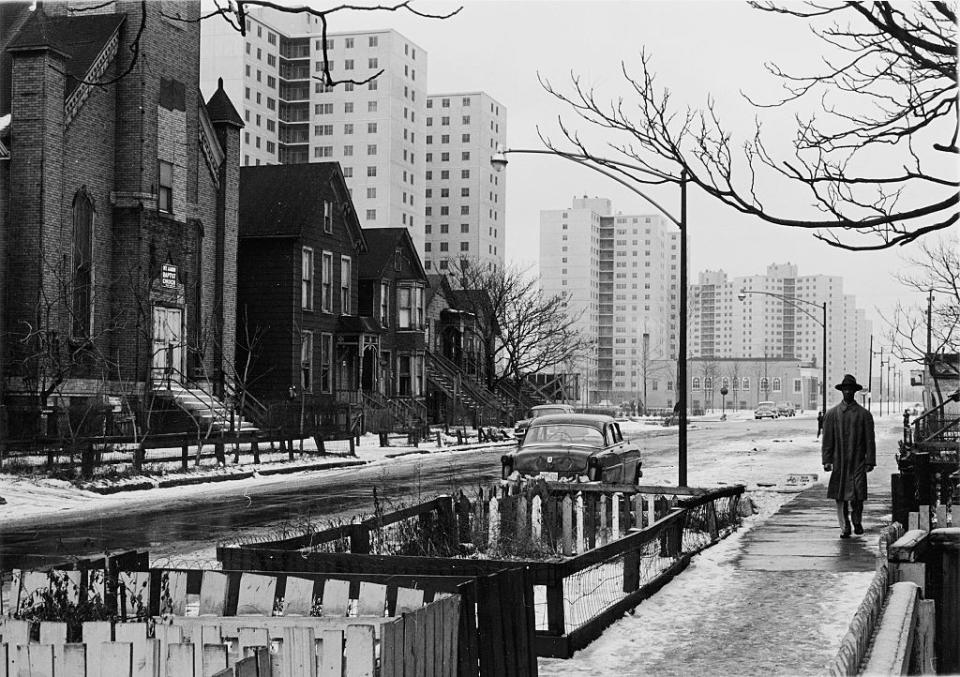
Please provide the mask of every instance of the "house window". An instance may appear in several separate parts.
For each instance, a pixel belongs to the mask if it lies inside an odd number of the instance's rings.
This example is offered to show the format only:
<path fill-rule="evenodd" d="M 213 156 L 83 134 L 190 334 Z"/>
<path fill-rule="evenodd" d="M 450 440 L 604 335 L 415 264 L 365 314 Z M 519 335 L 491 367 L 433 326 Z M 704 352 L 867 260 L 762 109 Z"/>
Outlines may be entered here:
<path fill-rule="evenodd" d="M 797 378 L 798 379 L 794 379 L 793 386 L 793 392 L 797 394 L 802 393 L 802 383 L 801 379 Z"/>
<path fill-rule="evenodd" d="M 765 392 L 769 392 L 769 383 L 768 379 L 764 377 L 760 379 L 759 386 L 761 391 Z"/>
<path fill-rule="evenodd" d="M 323 229 L 325 233 L 333 233 L 333 203 L 330 201 L 323 201 Z"/>
<path fill-rule="evenodd" d="M 388 328 L 389 324 L 389 298 L 390 286 L 388 282 L 381 282 L 380 289 L 380 319 L 383 326 Z"/>
<path fill-rule="evenodd" d="M 750 378 L 746 377 L 742 379 L 742 390 L 747 391 L 749 391 L 750 387 Z"/>
<path fill-rule="evenodd" d="M 331 377 L 333 358 L 333 335 L 328 333 L 323 333 L 321 336 L 320 356 L 321 360 L 320 365 L 321 369 L 320 372 L 319 387 L 321 392 L 326 393 L 332 392 L 332 381 Z"/>
<path fill-rule="evenodd" d="M 773 381 L 773 391 L 776 392 L 781 392 L 781 379 L 779 378 L 774 378 Z"/>
<path fill-rule="evenodd" d="M 312 392 L 313 388 L 313 334 L 309 331 L 303 331 L 301 337 L 301 354 L 300 358 L 301 366 L 301 381 L 300 385 L 303 392 Z"/>
<path fill-rule="evenodd" d="M 333 253 L 324 251 L 321 256 L 321 310 L 324 312 L 332 312 L 332 271 Z"/>
<path fill-rule="evenodd" d="M 158 209 L 162 212 L 173 214 L 173 163 L 160 160 L 159 163 L 159 192 Z"/>
<path fill-rule="evenodd" d="M 301 276 L 302 282 L 301 307 L 305 310 L 313 310 L 313 287 L 314 273 L 313 250 L 308 247 L 303 247 L 302 252 Z"/>
<path fill-rule="evenodd" d="M 713 387 L 712 377 L 704 377 L 703 385 L 704 391 L 712 391 Z"/>
<path fill-rule="evenodd" d="M 412 314 L 412 298 L 411 293 L 412 289 L 409 287 L 400 287 L 398 290 L 398 327 L 402 329 L 407 329 L 411 328 Z"/>
<path fill-rule="evenodd" d="M 94 206 L 85 189 L 81 189 L 76 195 L 73 202 L 73 274 L 72 335 L 77 338 L 90 336 L 92 328 L 93 278 L 92 258 Z"/>
<path fill-rule="evenodd" d="M 352 262 L 350 257 L 345 256 L 341 256 L 340 280 L 340 304 L 341 314 L 348 315 L 351 311 L 351 266 Z"/>
<path fill-rule="evenodd" d="M 409 355 L 401 355 L 398 359 L 398 396 L 412 396 L 412 366 L 413 358 Z"/>

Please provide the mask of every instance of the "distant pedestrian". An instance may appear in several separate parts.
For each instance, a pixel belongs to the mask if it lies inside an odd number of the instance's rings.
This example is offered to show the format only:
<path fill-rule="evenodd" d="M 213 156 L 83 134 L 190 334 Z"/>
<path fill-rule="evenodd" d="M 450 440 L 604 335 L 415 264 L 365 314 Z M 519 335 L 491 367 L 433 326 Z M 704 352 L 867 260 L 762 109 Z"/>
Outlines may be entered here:
<path fill-rule="evenodd" d="M 818 428 L 817 431 L 817 438 L 819 438 L 822 432 L 824 416 L 824 411 L 818 412 L 817 421 Z"/>
<path fill-rule="evenodd" d="M 851 531 L 851 519 L 854 533 L 863 534 L 862 518 L 863 504 L 867 497 L 867 474 L 876 466 L 876 453 L 873 416 L 854 399 L 855 393 L 863 388 L 852 375 L 847 374 L 835 388 L 843 392 L 843 400 L 828 411 L 823 419 L 822 462 L 825 471 L 831 472 L 828 487 L 827 496 L 836 500 L 838 521 L 841 529 L 840 538 L 849 538 Z"/>

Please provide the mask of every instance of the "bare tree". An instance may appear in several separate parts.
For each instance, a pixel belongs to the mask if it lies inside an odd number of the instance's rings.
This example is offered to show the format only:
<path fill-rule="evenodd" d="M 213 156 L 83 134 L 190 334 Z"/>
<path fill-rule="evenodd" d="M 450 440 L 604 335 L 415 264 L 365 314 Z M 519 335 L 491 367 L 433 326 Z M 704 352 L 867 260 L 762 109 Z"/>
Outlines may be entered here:
<path fill-rule="evenodd" d="M 252 8 L 266 8 L 286 14 L 307 14 L 319 20 L 322 49 L 322 71 L 310 77 L 328 87 L 349 83 L 359 85 L 368 83 L 383 73 L 384 69 L 371 70 L 369 75 L 360 79 L 345 78 L 338 79 L 331 76 L 327 36 L 330 18 L 347 13 L 404 12 L 428 19 L 448 19 L 460 13 L 462 6 L 440 13 L 423 12 L 416 8 L 412 0 L 371 5 L 353 4 L 334 4 L 318 3 L 284 4 L 267 0 L 213 0 L 214 9 L 197 16 L 186 15 L 180 11 L 160 9 L 159 16 L 168 21 L 190 23 L 206 20 L 224 20 L 241 35 L 246 35 L 248 14 Z M 145 31 L 149 30 L 151 21 L 148 4 L 152 0 L 140 0 L 139 17 L 135 19 L 135 34 L 128 47 L 129 59 L 117 74 L 87 84 L 102 86 L 113 84 L 130 74 L 136 67 L 141 55 L 141 39 Z M 71 3 L 68 12 L 76 14 L 87 12 L 99 12 L 112 3 L 99 0 Z"/>
<path fill-rule="evenodd" d="M 464 258 L 454 262 L 450 274 L 455 285 L 465 290 L 479 290 L 484 294 L 466 295 L 467 310 L 476 315 L 487 353 L 489 386 L 503 379 L 521 380 L 525 375 L 546 371 L 585 358 L 592 344 L 581 332 L 578 323 L 579 316 L 568 311 L 569 295 L 548 296 L 541 291 L 537 280 L 524 270 L 514 266 L 505 267 Z"/>
<path fill-rule="evenodd" d="M 574 73 L 571 94 L 562 93 L 548 81 L 540 80 L 547 91 L 572 108 L 580 120 L 603 130 L 609 139 L 605 150 L 615 156 L 606 160 L 590 150 L 578 131 L 560 120 L 564 148 L 544 136 L 545 145 L 558 152 L 580 157 L 631 183 L 678 184 L 687 180 L 732 209 L 772 224 L 812 231 L 815 237 L 835 247 L 853 250 L 881 249 L 907 244 L 926 234 L 948 228 L 958 220 L 958 125 L 956 16 L 954 3 L 934 2 L 906 4 L 845 2 L 778 5 L 771 2 L 752 2 L 753 8 L 806 22 L 823 44 L 822 71 L 809 75 L 791 75 L 772 63 L 766 67 L 783 87 L 783 97 L 768 103 L 746 99 L 761 111 L 794 108 L 798 102 L 819 97 L 812 107 L 820 113 L 804 118 L 797 114 L 791 152 L 782 158 L 769 151 L 758 119 L 752 137 L 738 145 L 709 96 L 704 109 L 675 110 L 668 90 L 657 87 L 649 53 L 642 53 L 639 73 L 632 75 L 625 63 L 620 65 L 627 92 L 606 103 Z M 772 206 L 782 196 L 794 196 L 786 206 Z"/>
<path fill-rule="evenodd" d="M 928 294 L 932 294 L 930 309 L 930 346 L 933 353 L 948 352 L 953 353 L 960 352 L 960 259 L 955 242 L 950 239 L 942 239 L 935 243 L 921 242 L 919 253 L 905 260 L 914 272 L 897 274 L 899 281 L 909 290 L 915 293 L 916 303 L 910 304 L 899 301 L 893 311 L 884 319 L 894 355 L 899 361 L 924 364 L 927 351 L 927 306 Z"/>

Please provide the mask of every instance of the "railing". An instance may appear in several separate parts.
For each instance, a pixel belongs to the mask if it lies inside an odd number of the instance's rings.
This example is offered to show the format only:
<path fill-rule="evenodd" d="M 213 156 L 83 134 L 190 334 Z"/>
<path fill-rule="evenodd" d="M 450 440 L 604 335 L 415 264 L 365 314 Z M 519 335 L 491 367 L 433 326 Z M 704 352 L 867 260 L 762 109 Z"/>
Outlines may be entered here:
<path fill-rule="evenodd" d="M 241 416 L 250 418 L 248 419 L 261 428 L 266 427 L 268 410 L 267 406 L 255 397 L 248 391 L 237 386 L 235 382 L 231 380 L 227 380 L 224 385 L 226 394 L 237 404 L 238 410 Z"/>
<path fill-rule="evenodd" d="M 509 417 L 510 412 L 494 394 L 462 373 L 453 362 L 436 353 L 428 350 L 427 355 L 428 366 L 437 370 L 441 376 L 456 383 L 462 392 L 464 399 L 468 398 L 474 401 L 483 412 L 485 416 L 493 416 L 494 418 Z M 448 393 L 451 397 L 453 393 Z"/>
<path fill-rule="evenodd" d="M 216 550 L 224 568 L 290 571 L 325 571 L 412 576 L 445 575 L 483 576 L 518 565 L 530 569 L 533 605 L 530 621 L 535 628 L 538 655 L 568 657 L 597 637 L 607 625 L 661 587 L 686 566 L 693 555 L 731 532 L 740 522 L 738 503 L 744 487 L 737 486 L 711 491 L 674 487 L 572 485 L 538 482 L 512 494 L 500 486 L 470 502 L 465 496 L 445 497 L 362 522 L 267 543 L 248 543 Z"/>

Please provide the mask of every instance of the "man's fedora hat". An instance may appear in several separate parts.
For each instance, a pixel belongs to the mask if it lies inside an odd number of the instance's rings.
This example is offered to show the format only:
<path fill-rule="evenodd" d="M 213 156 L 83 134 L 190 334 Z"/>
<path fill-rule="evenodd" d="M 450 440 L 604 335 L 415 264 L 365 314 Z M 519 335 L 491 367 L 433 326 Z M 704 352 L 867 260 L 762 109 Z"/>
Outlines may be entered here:
<path fill-rule="evenodd" d="M 847 387 L 853 387 L 855 391 L 859 391 L 863 389 L 863 386 L 857 383 L 856 379 L 853 375 L 847 374 L 843 377 L 842 382 L 834 386 L 838 390 L 842 390 Z"/>

